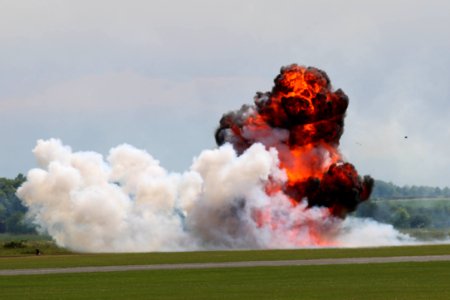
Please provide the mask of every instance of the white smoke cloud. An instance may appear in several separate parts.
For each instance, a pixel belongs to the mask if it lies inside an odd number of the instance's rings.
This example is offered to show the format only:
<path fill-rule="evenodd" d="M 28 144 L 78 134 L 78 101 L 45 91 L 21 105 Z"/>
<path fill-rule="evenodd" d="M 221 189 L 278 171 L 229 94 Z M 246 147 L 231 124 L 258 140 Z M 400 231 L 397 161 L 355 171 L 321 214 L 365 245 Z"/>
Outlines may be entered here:
<path fill-rule="evenodd" d="M 347 247 L 370 247 L 386 245 L 396 246 L 401 245 L 417 244 L 419 242 L 408 235 L 399 232 L 390 224 L 384 224 L 374 221 L 376 220 L 351 217 L 347 217 L 341 225 L 340 234 L 338 238 L 339 244 L 345 245 Z"/>
<path fill-rule="evenodd" d="M 33 151 L 40 167 L 29 171 L 26 182 L 19 188 L 18 195 L 29 209 L 29 216 L 39 227 L 41 231 L 49 233 L 59 245 L 76 251 L 93 252 L 129 252 L 243 248 L 294 248 L 298 247 L 392 245 L 410 241 L 406 236 L 400 234 L 390 226 L 353 218 L 342 220 L 331 216 L 326 208 L 307 208 L 305 201 L 293 207 L 285 195 L 279 192 L 269 196 L 265 189 L 268 182 L 284 182 L 286 178 L 285 172 L 278 168 L 278 156 L 275 149 L 267 150 L 260 144 L 255 144 L 240 156 L 227 144 L 217 149 L 203 151 L 194 161 L 189 171 L 182 173 L 169 173 L 148 153 L 125 144 L 112 149 L 105 161 L 102 155 L 92 152 L 75 152 L 56 139 L 38 141 Z"/>

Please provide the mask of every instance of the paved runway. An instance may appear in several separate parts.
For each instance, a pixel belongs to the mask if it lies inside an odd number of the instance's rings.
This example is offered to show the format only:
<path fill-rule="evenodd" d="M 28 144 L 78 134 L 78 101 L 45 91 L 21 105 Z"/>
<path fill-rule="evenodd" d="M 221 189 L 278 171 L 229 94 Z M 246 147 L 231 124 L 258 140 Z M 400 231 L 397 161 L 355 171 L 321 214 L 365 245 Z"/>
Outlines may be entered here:
<path fill-rule="evenodd" d="M 208 263 L 171 264 L 147 265 L 102 266 L 98 267 L 83 267 L 61 268 L 33 269 L 0 270 L 0 276 L 23 275 L 57 274 L 74 273 L 109 272 L 133 271 L 148 270 L 165 270 L 188 269 L 223 268 L 256 267 L 279 266 L 297 266 L 320 265 L 358 264 L 387 263 L 410 262 L 450 261 L 450 255 L 438 255 L 434 256 L 409 256 L 387 257 L 353 258 L 340 258 L 320 259 L 298 260 L 272 261 L 256 261 L 234 262 Z"/>

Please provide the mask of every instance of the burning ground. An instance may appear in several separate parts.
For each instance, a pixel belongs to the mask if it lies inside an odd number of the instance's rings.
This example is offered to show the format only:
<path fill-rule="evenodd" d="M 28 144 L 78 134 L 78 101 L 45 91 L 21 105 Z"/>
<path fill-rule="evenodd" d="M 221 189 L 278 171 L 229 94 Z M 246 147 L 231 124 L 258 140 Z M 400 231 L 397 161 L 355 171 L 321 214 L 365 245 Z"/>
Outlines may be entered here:
<path fill-rule="evenodd" d="M 169 173 L 148 153 L 128 145 L 121 145 L 112 149 L 106 159 L 101 154 L 90 152 L 74 152 L 57 139 L 40 140 L 33 151 L 40 167 L 30 170 L 26 181 L 18 191 L 18 195 L 29 209 L 29 216 L 41 230 L 50 234 L 60 246 L 79 251 L 98 252 L 153 251 L 173 251 L 207 249 L 256 248 L 283 248 L 329 246 L 360 246 L 397 244 L 409 239 L 394 230 L 392 226 L 346 216 L 360 203 L 368 199 L 374 182 L 369 176 L 360 177 L 352 164 L 344 161 L 338 149 L 340 137 L 343 133 L 345 113 L 348 105 L 348 98 L 342 90 L 334 90 L 326 73 L 316 68 L 292 65 L 283 68 L 275 79 L 272 91 L 255 95 L 255 105 L 244 105 L 239 110 L 223 115 L 215 135 L 218 149 L 203 151 L 194 161 L 189 170 L 183 173 Z"/>

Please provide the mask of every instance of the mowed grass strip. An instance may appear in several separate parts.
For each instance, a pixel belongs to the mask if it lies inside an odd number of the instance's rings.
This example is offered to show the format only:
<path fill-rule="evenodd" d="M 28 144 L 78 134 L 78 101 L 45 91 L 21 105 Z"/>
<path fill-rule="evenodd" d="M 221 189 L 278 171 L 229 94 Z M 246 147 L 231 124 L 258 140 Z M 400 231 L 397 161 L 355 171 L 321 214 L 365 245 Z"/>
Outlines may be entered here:
<path fill-rule="evenodd" d="M 16 276 L 0 277 L 0 299 L 174 299 L 335 299 L 450 299 L 450 262 L 428 262 L 426 263 L 405 263 L 326 266 L 278 267 L 263 267 L 195 270 L 172 270 L 71 274 Z"/>
<path fill-rule="evenodd" d="M 375 248 L 354 248 L 338 249 L 334 248 L 283 250 L 223 251 L 180 252 L 162 253 L 137 253 L 115 254 L 83 254 L 49 255 L 33 256 L 9 257 L 4 257 L 0 258 L 0 269 L 21 269 L 44 268 L 55 268 L 89 266 L 139 265 L 160 264 L 193 263 L 215 262 L 248 261 L 294 260 L 299 259 L 336 258 L 365 257 L 413 256 L 428 255 L 441 255 L 450 254 L 450 245 L 425 245 L 423 246 L 383 247 Z"/>

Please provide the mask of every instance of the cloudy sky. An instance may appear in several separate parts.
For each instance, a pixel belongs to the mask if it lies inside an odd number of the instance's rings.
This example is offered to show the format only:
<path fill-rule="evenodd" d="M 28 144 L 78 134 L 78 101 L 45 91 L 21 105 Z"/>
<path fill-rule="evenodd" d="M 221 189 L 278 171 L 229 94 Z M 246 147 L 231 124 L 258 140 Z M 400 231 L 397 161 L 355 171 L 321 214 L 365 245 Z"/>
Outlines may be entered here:
<path fill-rule="evenodd" d="M 0 110 L 2 143 L 0 149 L 0 176 L 12 177 L 37 165 L 31 152 L 37 139 L 55 137 L 77 150 L 96 151 L 106 155 L 111 147 L 125 142 L 146 150 L 170 170 L 183 172 L 202 149 L 215 147 L 213 134 L 222 113 L 252 102 L 255 92 L 271 90 L 273 80 L 281 66 L 293 63 L 315 66 L 327 71 L 335 88 L 342 88 L 351 99 L 341 149 L 346 158 L 355 164 L 360 173 L 401 184 L 450 186 L 450 6 L 448 1 L 260 1 L 206 1 L 0 0 Z"/>

